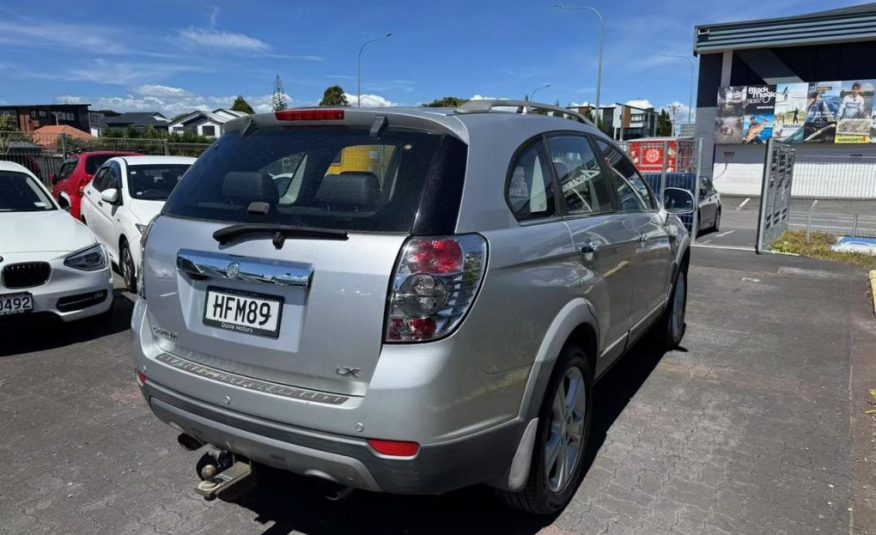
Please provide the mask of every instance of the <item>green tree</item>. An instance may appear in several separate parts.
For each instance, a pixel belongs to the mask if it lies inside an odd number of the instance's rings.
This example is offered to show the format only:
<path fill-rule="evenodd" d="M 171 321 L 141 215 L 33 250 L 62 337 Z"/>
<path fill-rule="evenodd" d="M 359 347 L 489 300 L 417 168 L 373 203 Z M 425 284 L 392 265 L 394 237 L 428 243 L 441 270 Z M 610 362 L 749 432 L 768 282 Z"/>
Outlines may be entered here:
<path fill-rule="evenodd" d="M 15 121 L 13 115 L 4 114 L 0 114 L 0 132 L 9 132 L 15 130 Z"/>
<path fill-rule="evenodd" d="M 319 104 L 321 106 L 348 106 L 349 104 L 342 87 L 338 85 L 334 85 L 327 88 L 324 93 L 323 97 Z"/>
<path fill-rule="evenodd" d="M 449 96 L 437 99 L 423 105 L 425 107 L 457 107 L 469 101 L 466 99 L 460 98 L 458 97 Z"/>
<path fill-rule="evenodd" d="M 141 133 L 136 128 L 132 126 L 128 126 L 126 129 L 123 137 L 128 138 L 139 138 L 141 137 Z"/>
<path fill-rule="evenodd" d="M 157 139 L 161 137 L 159 132 L 155 128 L 153 125 L 147 125 L 143 132 L 143 137 L 149 139 Z"/>
<path fill-rule="evenodd" d="M 255 112 L 251 105 L 243 98 L 245 97 L 238 95 L 234 101 L 230 109 L 233 111 L 243 112 L 249 114 L 254 114 Z"/>
<path fill-rule="evenodd" d="M 662 137 L 671 136 L 673 132 L 673 124 L 670 118 L 669 114 L 666 109 L 661 109 L 657 119 L 657 135 Z"/>
<path fill-rule="evenodd" d="M 274 89 L 272 97 L 272 107 L 273 111 L 281 111 L 287 109 L 288 105 L 287 99 L 282 81 L 278 73 L 274 84 Z"/>

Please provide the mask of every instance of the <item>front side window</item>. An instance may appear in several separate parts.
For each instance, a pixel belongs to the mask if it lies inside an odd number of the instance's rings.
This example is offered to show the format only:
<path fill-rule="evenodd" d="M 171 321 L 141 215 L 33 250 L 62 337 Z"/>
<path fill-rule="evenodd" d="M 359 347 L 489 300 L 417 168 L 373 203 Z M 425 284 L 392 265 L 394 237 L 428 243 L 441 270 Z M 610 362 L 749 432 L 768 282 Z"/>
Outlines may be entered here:
<path fill-rule="evenodd" d="M 555 206 L 553 189 L 548 160 L 544 153 L 542 141 L 539 139 L 518 155 L 512 164 L 506 194 L 509 205 L 517 220 L 526 220 L 553 216 L 555 212 Z"/>
<path fill-rule="evenodd" d="M 99 169 L 95 175 L 92 184 L 97 191 L 101 192 L 110 187 L 107 180 L 107 176 L 109 169 L 108 167 L 104 167 Z"/>
<path fill-rule="evenodd" d="M 153 165 L 137 165 L 128 167 L 128 191 L 131 199 L 165 201 L 190 166 L 185 164 L 155 164 Z"/>
<path fill-rule="evenodd" d="M 657 205 L 648 187 L 630 160 L 619 151 L 601 140 L 597 140 L 597 145 L 607 168 L 611 170 L 613 174 L 612 179 L 618 194 L 622 212 L 632 212 L 656 210 Z"/>
<path fill-rule="evenodd" d="M 33 178 L 26 174 L 12 171 L 0 171 L 0 212 L 29 212 L 51 210 L 55 209 L 54 204 L 45 192 Z"/>
<path fill-rule="evenodd" d="M 578 135 L 550 136 L 547 141 L 551 154 L 551 158 L 557 177 L 562 196 L 565 202 L 567 212 L 571 214 L 595 214 L 613 211 L 610 180 L 604 175 L 591 145 L 586 137 Z"/>
<path fill-rule="evenodd" d="M 76 166 L 76 162 L 75 161 L 71 162 L 67 162 L 63 164 L 59 172 L 58 177 L 58 181 L 63 180 L 67 178 L 71 175 L 74 170 Z"/>

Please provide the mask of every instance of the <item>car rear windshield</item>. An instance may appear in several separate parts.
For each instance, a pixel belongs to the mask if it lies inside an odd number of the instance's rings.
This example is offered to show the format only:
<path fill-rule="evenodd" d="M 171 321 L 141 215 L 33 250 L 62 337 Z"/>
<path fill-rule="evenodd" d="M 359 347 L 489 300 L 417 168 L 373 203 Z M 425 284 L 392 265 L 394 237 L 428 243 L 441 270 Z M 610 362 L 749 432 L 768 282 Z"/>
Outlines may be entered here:
<path fill-rule="evenodd" d="M 309 227 L 371 232 L 406 232 L 411 230 L 426 180 L 444 135 L 417 130 L 386 128 L 378 138 L 370 136 L 369 129 L 338 126 L 324 127 L 277 127 L 260 129 L 248 135 L 235 132 L 222 137 L 198 159 L 169 198 L 164 209 L 165 214 L 182 217 L 237 223 L 275 223 Z"/>
<path fill-rule="evenodd" d="M 87 175 L 91 175 L 95 174 L 98 169 L 109 159 L 115 156 L 111 154 L 109 155 L 96 155 L 87 157 L 85 166 Z"/>
<path fill-rule="evenodd" d="M 36 182 L 33 178 L 25 174 L 11 171 L 0 171 L 0 212 L 27 212 L 51 210 L 56 208 L 45 192 Z"/>
<path fill-rule="evenodd" d="M 185 164 L 156 164 L 152 165 L 137 165 L 128 167 L 128 187 L 131 198 L 141 200 L 152 200 L 161 201 L 166 200 L 174 188 L 190 166 Z"/>

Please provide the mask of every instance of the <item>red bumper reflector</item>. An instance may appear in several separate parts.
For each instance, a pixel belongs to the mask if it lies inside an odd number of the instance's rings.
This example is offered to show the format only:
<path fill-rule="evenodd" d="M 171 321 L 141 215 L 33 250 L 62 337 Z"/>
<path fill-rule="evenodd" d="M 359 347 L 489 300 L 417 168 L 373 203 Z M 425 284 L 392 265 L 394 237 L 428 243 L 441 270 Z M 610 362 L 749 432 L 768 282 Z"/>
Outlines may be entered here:
<path fill-rule="evenodd" d="M 136 374 L 137 382 L 140 387 L 144 386 L 147 380 L 147 377 L 144 372 L 140 371 L 137 371 Z"/>
<path fill-rule="evenodd" d="M 343 120 L 345 115 L 344 110 L 324 109 L 326 110 L 286 110 L 275 112 L 276 119 L 284 121 L 309 121 L 332 120 Z"/>
<path fill-rule="evenodd" d="M 392 457 L 412 457 L 416 456 L 420 448 L 419 444 L 414 442 L 394 441 L 387 440 L 369 439 L 368 442 L 372 449 L 379 454 Z"/>

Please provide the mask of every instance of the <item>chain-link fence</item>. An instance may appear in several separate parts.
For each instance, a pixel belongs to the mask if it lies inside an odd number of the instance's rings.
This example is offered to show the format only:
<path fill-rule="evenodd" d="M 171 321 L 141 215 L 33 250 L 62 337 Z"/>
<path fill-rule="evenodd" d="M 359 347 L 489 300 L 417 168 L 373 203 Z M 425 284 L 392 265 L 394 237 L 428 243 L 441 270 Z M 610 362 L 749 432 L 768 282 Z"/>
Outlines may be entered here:
<path fill-rule="evenodd" d="M 661 204 L 665 188 L 680 188 L 691 192 L 695 199 L 699 198 L 699 180 L 702 152 L 702 138 L 662 138 L 660 139 L 649 139 L 627 140 L 620 143 L 657 196 Z M 699 221 L 699 210 L 689 214 L 680 214 L 680 219 L 690 231 L 697 226 Z"/>
<path fill-rule="evenodd" d="M 794 170 L 794 184 L 790 223 L 791 230 L 803 230 L 809 235 L 815 232 L 827 233 L 837 236 L 860 237 L 876 237 L 876 157 L 857 155 L 834 156 L 797 154 Z"/>
<path fill-rule="evenodd" d="M 30 170 L 48 185 L 50 178 L 57 175 L 63 162 L 72 154 L 93 151 L 132 152 L 147 155 L 166 155 L 198 157 L 211 145 L 206 143 L 180 143 L 167 138 L 122 138 L 104 137 L 72 136 L 64 134 L 30 134 L 18 132 L 0 133 L 0 159 L 19 163 Z"/>

